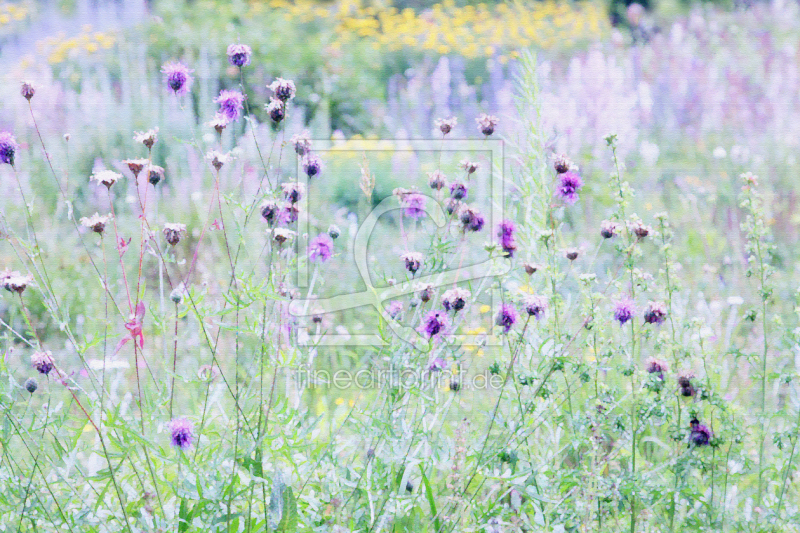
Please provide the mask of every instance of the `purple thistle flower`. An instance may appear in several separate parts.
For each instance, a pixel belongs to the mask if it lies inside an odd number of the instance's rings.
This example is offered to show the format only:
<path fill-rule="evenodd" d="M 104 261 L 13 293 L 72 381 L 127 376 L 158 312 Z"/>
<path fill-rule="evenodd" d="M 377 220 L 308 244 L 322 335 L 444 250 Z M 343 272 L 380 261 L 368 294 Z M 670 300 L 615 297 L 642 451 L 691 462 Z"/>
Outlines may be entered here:
<path fill-rule="evenodd" d="M 170 431 L 171 445 L 186 451 L 192 444 L 194 437 L 194 425 L 187 419 L 182 417 L 180 418 L 175 418 L 168 423 L 168 430 Z"/>
<path fill-rule="evenodd" d="M 648 373 L 653 374 L 657 376 L 659 380 L 664 381 L 664 372 L 668 371 L 668 365 L 665 361 L 658 359 L 652 358 L 647 359 L 647 365 L 646 369 Z"/>
<path fill-rule="evenodd" d="M 312 153 L 307 153 L 302 159 L 301 163 L 303 170 L 309 178 L 314 178 L 312 177 L 318 176 L 321 171 L 321 160 L 316 154 Z"/>
<path fill-rule="evenodd" d="M 0 162 L 14 166 L 15 154 L 19 146 L 15 138 L 11 133 L 3 131 L 4 132 L 0 132 Z"/>
<path fill-rule="evenodd" d="M 194 80 L 190 74 L 192 71 L 185 65 L 179 62 L 169 62 L 162 66 L 161 72 L 165 74 L 165 78 L 168 86 L 176 95 L 181 96 L 188 93 Z"/>
<path fill-rule="evenodd" d="M 614 319 L 618 321 L 622 325 L 623 325 L 633 318 L 635 309 L 634 308 L 633 302 L 628 299 L 624 299 L 617 302 L 615 306 L 614 315 Z"/>
<path fill-rule="evenodd" d="M 510 220 L 503 220 L 499 225 L 497 234 L 500 240 L 501 246 L 510 259 L 513 255 L 517 248 L 514 237 L 514 233 L 516 230 L 514 223 Z"/>
<path fill-rule="evenodd" d="M 571 171 L 567 171 L 558 175 L 559 183 L 556 195 L 561 197 L 566 204 L 573 205 L 578 199 L 578 192 L 583 185 L 583 181 L 579 175 Z"/>
<path fill-rule="evenodd" d="M 311 151 L 311 144 L 310 135 L 307 130 L 299 134 L 293 135 L 290 141 L 293 144 L 295 151 L 300 157 Z"/>
<path fill-rule="evenodd" d="M 386 307 L 387 312 L 391 318 L 396 319 L 403 311 L 403 303 L 397 300 L 393 300 L 388 303 Z"/>
<path fill-rule="evenodd" d="M 430 339 L 446 331 L 449 326 L 449 321 L 445 311 L 430 311 L 425 317 L 419 329 L 420 333 L 425 335 Z"/>
<path fill-rule="evenodd" d="M 446 362 L 443 358 L 439 357 L 434 357 L 436 358 L 431 359 L 427 367 L 429 372 L 439 372 L 443 370 L 446 366 Z"/>
<path fill-rule="evenodd" d="M 713 434 L 711 430 L 706 425 L 700 424 L 696 418 L 692 418 L 690 422 L 690 432 L 689 441 L 690 445 L 699 446 L 704 446 L 709 444 Z"/>
<path fill-rule="evenodd" d="M 36 369 L 40 373 L 46 375 L 52 371 L 55 365 L 50 352 L 39 351 L 31 354 L 31 361 L 32 367 Z"/>
<path fill-rule="evenodd" d="M 475 119 L 478 125 L 478 128 L 484 136 L 489 136 L 493 134 L 497 125 L 499 121 L 496 116 L 490 115 L 484 113 Z"/>
<path fill-rule="evenodd" d="M 279 77 L 267 87 L 274 92 L 275 98 L 283 102 L 287 102 L 289 100 L 294 98 L 296 93 L 296 88 L 294 82 L 291 80 L 286 80 Z"/>
<path fill-rule="evenodd" d="M 273 200 L 265 200 L 261 207 L 261 214 L 265 221 L 271 225 L 272 225 L 278 216 L 280 208 L 277 203 Z"/>
<path fill-rule="evenodd" d="M 517 312 L 513 305 L 506 303 L 501 305 L 500 309 L 495 318 L 495 324 L 503 328 L 504 333 L 508 333 L 517 320 L 518 316 Z"/>
<path fill-rule="evenodd" d="M 440 190 L 447 186 L 447 182 L 445 174 L 438 170 L 428 173 L 428 182 L 430 187 L 435 190 Z"/>
<path fill-rule="evenodd" d="M 278 213 L 278 223 L 286 225 L 292 224 L 298 220 L 299 210 L 296 204 L 290 202 L 286 202 L 280 209 Z"/>
<path fill-rule="evenodd" d="M 286 113 L 284 103 L 279 99 L 271 97 L 269 104 L 266 105 L 266 110 L 270 117 L 274 122 L 279 123 L 285 118 Z"/>
<path fill-rule="evenodd" d="M 401 201 L 404 215 L 410 218 L 418 220 L 426 215 L 425 204 L 426 201 L 425 196 L 417 192 L 412 192 L 402 196 Z"/>
<path fill-rule="evenodd" d="M 600 232 L 601 236 L 605 239 L 611 238 L 617 235 L 619 228 L 618 224 L 612 221 L 608 220 L 601 221 Z"/>
<path fill-rule="evenodd" d="M 681 395 L 685 397 L 690 397 L 696 395 L 696 390 L 694 386 L 692 381 L 695 377 L 695 373 L 690 370 L 684 370 L 679 373 L 677 381 L 680 389 Z"/>
<path fill-rule="evenodd" d="M 459 212 L 459 218 L 462 225 L 462 229 L 465 231 L 469 231 L 478 232 L 483 228 L 485 221 L 482 215 L 475 208 L 465 205 L 463 205 Z"/>
<path fill-rule="evenodd" d="M 655 324 L 660 325 L 666 320 L 667 314 L 666 307 L 663 302 L 649 302 L 649 303 L 644 315 L 644 321 L 649 324 Z"/>
<path fill-rule="evenodd" d="M 533 316 L 537 320 L 541 320 L 544 316 L 546 310 L 548 306 L 548 303 L 545 297 L 537 295 L 530 295 L 525 298 L 523 302 L 526 311 L 529 316 Z"/>
<path fill-rule="evenodd" d="M 419 269 L 424 261 L 424 257 L 422 253 L 416 252 L 406 252 L 399 257 L 405 262 L 405 267 L 412 275 L 416 273 Z"/>
<path fill-rule="evenodd" d="M 450 195 L 452 199 L 458 200 L 462 200 L 466 198 L 468 193 L 468 187 L 466 184 L 459 182 L 455 182 L 450 185 Z"/>
<path fill-rule="evenodd" d="M 297 203 L 302 197 L 305 191 L 305 187 L 304 184 L 297 182 L 287 182 L 281 184 L 281 188 L 282 188 L 285 199 L 292 203 Z"/>
<path fill-rule="evenodd" d="M 240 118 L 242 110 L 244 106 L 245 95 L 238 91 L 234 90 L 221 90 L 219 96 L 212 100 L 220 105 L 219 113 L 225 117 L 230 122 L 236 121 Z"/>
<path fill-rule="evenodd" d="M 324 262 L 331 258 L 333 254 L 333 249 L 334 243 L 330 236 L 326 233 L 321 233 L 314 238 L 309 245 L 310 252 L 309 255 L 309 259 L 312 260 L 318 259 L 320 262 Z"/>
<path fill-rule="evenodd" d="M 228 59 L 231 65 L 241 68 L 250 64 L 250 58 L 252 54 L 251 48 L 246 44 L 230 44 L 227 49 Z"/>
<path fill-rule="evenodd" d="M 457 312 L 465 308 L 467 301 L 471 297 L 471 293 L 469 290 L 461 288 L 455 288 L 447 291 L 442 295 L 442 303 L 444 308 L 448 311 L 452 311 Z"/>

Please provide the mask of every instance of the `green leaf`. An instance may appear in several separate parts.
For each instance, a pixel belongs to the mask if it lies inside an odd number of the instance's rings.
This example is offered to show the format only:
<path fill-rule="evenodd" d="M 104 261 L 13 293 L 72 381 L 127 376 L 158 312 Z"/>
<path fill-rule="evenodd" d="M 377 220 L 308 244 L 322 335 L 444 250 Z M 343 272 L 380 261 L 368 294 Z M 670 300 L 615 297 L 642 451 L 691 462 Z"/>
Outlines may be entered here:
<path fill-rule="evenodd" d="M 437 511 L 435 499 L 430 484 L 426 475 L 422 463 L 419 466 L 421 472 L 422 478 L 423 483 L 425 487 L 426 496 L 430 507 L 430 511 L 434 520 L 434 526 L 437 533 L 440 531 L 440 522 Z"/>
<path fill-rule="evenodd" d="M 279 533 L 288 533 L 296 531 L 297 523 L 298 520 L 296 500 L 293 494 L 291 487 L 286 487 L 284 494 L 283 507 L 281 519 L 275 531 Z"/>

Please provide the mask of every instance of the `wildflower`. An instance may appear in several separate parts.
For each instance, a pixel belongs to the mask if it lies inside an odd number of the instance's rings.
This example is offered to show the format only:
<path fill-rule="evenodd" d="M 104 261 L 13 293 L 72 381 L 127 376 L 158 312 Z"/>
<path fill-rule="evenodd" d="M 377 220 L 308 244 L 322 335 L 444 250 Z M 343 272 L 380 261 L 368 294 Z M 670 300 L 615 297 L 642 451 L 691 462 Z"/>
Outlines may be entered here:
<path fill-rule="evenodd" d="M 430 340 L 436 336 L 445 332 L 449 326 L 449 321 L 445 312 L 436 310 L 428 313 L 423 320 L 419 330 L 421 334 L 426 335 Z"/>
<path fill-rule="evenodd" d="M 405 267 L 410 273 L 414 274 L 418 271 L 421 266 L 424 259 L 423 253 L 415 252 L 406 252 L 399 257 L 405 262 Z"/>
<path fill-rule="evenodd" d="M 178 244 L 181 238 L 181 234 L 186 232 L 186 225 L 181 223 L 165 223 L 164 227 L 163 232 L 167 241 L 170 245 L 174 246 Z"/>
<path fill-rule="evenodd" d="M 185 287 L 179 286 L 172 290 L 169 297 L 171 301 L 177 305 L 181 303 L 183 299 L 183 294 L 185 291 Z"/>
<path fill-rule="evenodd" d="M 425 203 L 426 201 L 425 196 L 417 192 L 409 192 L 402 195 L 400 201 L 405 216 L 417 220 L 425 216 L 426 213 L 425 208 Z"/>
<path fill-rule="evenodd" d="M 300 156 L 304 155 L 311 151 L 311 142 L 309 137 L 309 133 L 307 130 L 299 134 L 293 135 L 290 141 L 293 145 L 296 153 Z"/>
<path fill-rule="evenodd" d="M 194 436 L 194 427 L 192 423 L 185 418 L 177 418 L 170 421 L 168 425 L 168 429 L 171 435 L 171 445 L 186 451 L 190 446 L 191 447 Z"/>
<path fill-rule="evenodd" d="M 285 106 L 283 101 L 272 96 L 269 103 L 265 107 L 267 112 L 270 117 L 274 122 L 279 123 L 284 119 L 286 114 L 285 110 Z"/>
<path fill-rule="evenodd" d="M 325 262 L 333 255 L 333 241 L 329 235 L 323 233 L 316 236 L 311 242 L 309 246 L 310 250 L 309 259 L 312 260 L 319 259 L 320 262 Z"/>
<path fill-rule="evenodd" d="M 280 208 L 278 204 L 273 200 L 267 199 L 262 203 L 261 208 L 261 214 L 264 219 L 271 225 L 275 222 Z"/>
<path fill-rule="evenodd" d="M 236 121 L 240 118 L 242 110 L 244 106 L 245 95 L 238 91 L 234 90 L 221 90 L 218 97 L 214 98 L 214 102 L 220 105 L 219 113 L 225 117 L 230 122 Z"/>
<path fill-rule="evenodd" d="M 439 357 L 435 357 L 430 360 L 427 366 L 428 372 L 439 372 L 443 370 L 446 366 L 446 362 L 443 358 Z"/>
<path fill-rule="evenodd" d="M 150 162 L 148 159 L 128 159 L 121 162 L 126 165 L 127 165 L 128 169 L 133 173 L 135 178 L 138 178 L 138 176 L 141 172 Z"/>
<path fill-rule="evenodd" d="M 218 171 L 233 158 L 230 153 L 222 153 L 216 150 L 212 150 L 205 154 L 206 159 L 211 162 L 212 166 Z"/>
<path fill-rule="evenodd" d="M 287 183 L 280 184 L 284 194 L 284 198 L 292 203 L 297 203 L 302 197 L 305 191 L 305 187 L 304 184 L 297 182 L 287 182 Z"/>
<path fill-rule="evenodd" d="M 501 305 L 500 309 L 495 318 L 495 324 L 503 328 L 504 333 L 508 333 L 517 320 L 518 316 L 516 309 L 510 304 L 506 303 Z"/>
<path fill-rule="evenodd" d="M 387 312 L 391 318 L 396 319 L 403 311 L 403 303 L 397 300 L 394 300 L 389 302 L 386 308 Z"/>
<path fill-rule="evenodd" d="M 446 176 L 440 170 L 435 170 L 435 171 L 428 173 L 428 182 L 430 187 L 435 190 L 440 190 L 447 185 Z"/>
<path fill-rule="evenodd" d="M 296 232 L 293 231 L 286 228 L 275 228 L 273 231 L 273 238 L 280 246 L 295 236 Z"/>
<path fill-rule="evenodd" d="M 282 102 L 286 102 L 294 98 L 296 93 L 296 88 L 294 82 L 291 80 L 286 80 L 279 77 L 267 87 L 274 92 L 276 98 Z"/>
<path fill-rule="evenodd" d="M 601 222 L 600 231 L 601 236 L 605 239 L 609 239 L 617 235 L 619 230 L 619 225 L 615 222 L 609 220 L 605 220 Z"/>
<path fill-rule="evenodd" d="M 443 135 L 448 135 L 457 124 L 457 117 L 450 117 L 445 119 L 440 118 L 435 121 L 435 127 L 441 131 Z"/>
<path fill-rule="evenodd" d="M 32 83 L 26 81 L 22 83 L 21 90 L 21 94 L 26 100 L 30 101 L 35 94 L 35 89 Z"/>
<path fill-rule="evenodd" d="M 652 233 L 652 228 L 646 225 L 639 220 L 635 220 L 628 223 L 628 226 L 631 232 L 633 232 L 639 239 L 643 239 Z"/>
<path fill-rule="evenodd" d="M 429 284 L 423 284 L 418 294 L 420 300 L 424 303 L 426 303 L 432 299 L 435 291 L 433 285 Z"/>
<path fill-rule="evenodd" d="M 745 183 L 745 188 L 754 187 L 758 187 L 758 177 L 751 172 L 747 172 L 740 175 L 740 177 Z"/>
<path fill-rule="evenodd" d="M 659 359 L 653 358 L 649 358 L 647 361 L 647 365 L 646 369 L 649 374 L 654 374 L 659 380 L 664 381 L 664 372 L 668 372 L 668 364 L 664 361 Z"/>
<path fill-rule="evenodd" d="M 454 392 L 458 392 L 461 388 L 461 386 L 460 382 L 456 379 L 451 379 L 449 386 L 450 390 Z"/>
<path fill-rule="evenodd" d="M 185 65 L 179 62 L 172 62 L 164 64 L 161 71 L 165 76 L 168 87 L 177 95 L 181 96 L 188 93 L 194 80 L 190 74 L 192 71 Z"/>
<path fill-rule="evenodd" d="M 157 126 L 156 128 L 151 129 L 144 132 L 134 132 L 134 140 L 143 144 L 150 150 L 157 141 L 158 139 L 158 132 L 159 130 Z"/>
<path fill-rule="evenodd" d="M 471 207 L 465 204 L 459 209 L 459 219 L 462 225 L 462 229 L 465 231 L 469 230 L 470 231 L 477 232 L 481 230 L 485 222 L 483 217 L 476 208 Z"/>
<path fill-rule="evenodd" d="M 630 299 L 624 299 L 617 302 L 615 306 L 614 315 L 614 319 L 618 321 L 622 325 L 623 325 L 633 318 L 634 312 L 634 306 Z"/>
<path fill-rule="evenodd" d="M 546 310 L 548 306 L 548 303 L 545 297 L 537 295 L 530 295 L 524 298 L 523 304 L 528 315 L 533 317 L 537 320 L 541 320 L 544 316 Z"/>
<path fill-rule="evenodd" d="M 336 239 L 341 235 L 341 231 L 339 227 L 337 225 L 333 224 L 331 225 L 330 225 L 327 232 L 330 237 L 335 240 Z"/>
<path fill-rule="evenodd" d="M 517 248 L 514 237 L 514 233 L 516 230 L 514 223 L 510 220 L 503 220 L 499 225 L 497 234 L 500 240 L 501 246 L 508 257 L 512 257 Z"/>
<path fill-rule="evenodd" d="M 576 172 L 568 171 L 563 173 L 559 174 L 559 183 L 557 189 L 556 194 L 561 197 L 566 204 L 571 205 L 575 203 L 578 199 L 578 192 L 584 183 L 581 178 Z"/>
<path fill-rule="evenodd" d="M 42 374 L 47 375 L 52 371 L 55 365 L 52 355 L 49 351 L 36 351 L 31 356 L 31 361 L 32 367 Z"/>
<path fill-rule="evenodd" d="M 452 215 L 460 210 L 462 205 L 464 203 L 452 197 L 445 200 L 445 209 L 448 214 Z"/>
<path fill-rule="evenodd" d="M 105 215 L 99 215 L 99 213 L 96 213 L 90 217 L 83 217 L 79 220 L 82 226 L 89 228 L 94 232 L 102 235 L 105 229 L 106 224 L 113 218 L 111 214 Z"/>
<path fill-rule="evenodd" d="M 529 276 L 532 275 L 542 268 L 539 264 L 530 262 L 524 262 L 523 265 L 525 271 Z"/>
<path fill-rule="evenodd" d="M 208 127 L 212 127 L 216 130 L 218 134 L 221 134 L 230 121 L 225 114 L 218 112 L 212 120 L 207 123 Z"/>
<path fill-rule="evenodd" d="M 450 185 L 450 198 L 457 200 L 461 200 L 465 199 L 468 193 L 468 189 L 467 185 L 459 182 L 455 182 Z"/>
<path fill-rule="evenodd" d="M 478 125 L 478 128 L 484 136 L 489 136 L 494 133 L 496 125 L 498 124 L 499 120 L 496 116 L 490 115 L 484 113 L 475 119 Z"/>
<path fill-rule="evenodd" d="M 565 256 L 568 260 L 573 261 L 577 259 L 579 255 L 579 250 L 576 248 L 572 247 L 565 249 L 564 254 Z"/>
<path fill-rule="evenodd" d="M 681 395 L 685 397 L 690 397 L 696 395 L 696 390 L 693 383 L 693 379 L 695 378 L 695 374 L 690 370 L 682 370 L 679 374 L 677 380 Z"/>
<path fill-rule="evenodd" d="M 30 377 L 24 382 L 24 386 L 27 391 L 31 394 L 33 394 L 38 388 L 38 383 L 36 379 L 32 377 Z"/>
<path fill-rule="evenodd" d="M 713 434 L 711 430 L 706 425 L 700 424 L 697 418 L 692 418 L 690 422 L 690 429 L 689 442 L 690 446 L 704 446 L 709 444 Z"/>
<path fill-rule="evenodd" d="M 316 154 L 308 153 L 302 158 L 301 163 L 303 170 L 310 179 L 316 176 L 321 172 L 321 160 Z"/>
<path fill-rule="evenodd" d="M 22 294 L 29 284 L 33 281 L 33 277 L 30 275 L 22 276 L 18 271 L 12 271 L 6 270 L 1 272 L 0 273 L 0 283 L 2 283 L 3 287 L 10 292 L 15 292 Z"/>
<path fill-rule="evenodd" d="M 299 213 L 299 209 L 297 205 L 287 202 L 280 209 L 278 215 L 278 222 L 282 224 L 292 224 L 298 220 Z"/>
<path fill-rule="evenodd" d="M 252 52 L 251 48 L 247 45 L 238 43 L 230 44 L 227 48 L 227 54 L 229 62 L 232 65 L 240 68 L 249 65 Z"/>
<path fill-rule="evenodd" d="M 114 353 L 116 354 L 128 341 L 133 340 L 135 345 L 137 345 L 141 350 L 144 346 L 143 325 L 143 321 L 145 314 L 145 306 L 144 301 L 140 301 L 137 305 L 135 312 L 131 320 L 125 324 L 125 328 L 129 331 L 129 336 L 126 336 L 121 339 L 116 348 Z"/>
<path fill-rule="evenodd" d="M 466 171 L 468 175 L 475 173 L 479 167 L 479 163 L 470 161 L 465 159 L 460 162 L 460 166 Z"/>
<path fill-rule="evenodd" d="M 644 321 L 649 324 L 662 324 L 666 319 L 667 313 L 665 304 L 662 302 L 654 302 L 650 301 L 645 311 L 644 317 Z"/>
<path fill-rule="evenodd" d="M 109 188 L 124 176 L 116 172 L 108 170 L 103 170 L 93 174 L 90 178 L 90 181 L 96 181 L 99 183 L 104 185 Z"/>
<path fill-rule="evenodd" d="M 4 131 L 0 133 L 0 162 L 14 166 L 15 154 L 19 147 L 14 136 L 10 133 Z"/>
<path fill-rule="evenodd" d="M 456 288 L 446 291 L 442 296 L 442 303 L 445 310 L 457 312 L 461 310 L 466 306 L 467 300 L 471 297 L 471 293 L 469 290 L 461 288 Z"/>
<path fill-rule="evenodd" d="M 554 168 L 558 174 L 562 174 L 570 171 L 571 170 L 576 171 L 577 167 L 563 154 L 559 154 L 553 156 L 553 162 Z"/>
<path fill-rule="evenodd" d="M 152 164 L 148 166 L 148 179 L 149 183 L 155 187 L 164 177 L 165 171 L 163 167 Z"/>

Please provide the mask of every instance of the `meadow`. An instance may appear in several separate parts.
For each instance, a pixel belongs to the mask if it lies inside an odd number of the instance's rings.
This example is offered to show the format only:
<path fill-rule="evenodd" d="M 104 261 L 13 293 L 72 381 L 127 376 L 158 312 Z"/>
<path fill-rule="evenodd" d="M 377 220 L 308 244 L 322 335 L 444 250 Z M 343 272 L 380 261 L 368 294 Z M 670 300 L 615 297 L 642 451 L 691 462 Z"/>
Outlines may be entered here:
<path fill-rule="evenodd" d="M 0 87 L 0 402 L 0 531 L 145 532 L 523 532 L 800 531 L 800 439 L 797 153 L 800 136 L 800 6 L 783 0 L 737 6 L 669 3 L 621 8 L 595 2 L 462 2 L 170 1 L 96 6 L 81 1 L 0 3 L 0 59 L 6 67 Z"/>

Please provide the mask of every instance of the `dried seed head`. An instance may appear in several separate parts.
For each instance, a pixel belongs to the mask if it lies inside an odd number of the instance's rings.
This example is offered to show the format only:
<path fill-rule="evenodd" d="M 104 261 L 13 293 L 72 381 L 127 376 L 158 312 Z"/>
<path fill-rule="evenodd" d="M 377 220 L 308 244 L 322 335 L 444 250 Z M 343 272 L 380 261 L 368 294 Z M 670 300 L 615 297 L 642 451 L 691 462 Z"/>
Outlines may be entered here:
<path fill-rule="evenodd" d="M 573 162 L 568 159 L 564 154 L 557 154 L 553 156 L 553 165 L 556 172 L 560 174 L 565 173 L 571 171 L 577 171 L 578 169 Z"/>
<path fill-rule="evenodd" d="M 405 267 L 410 273 L 415 274 L 420 268 L 424 260 L 423 254 L 418 252 L 406 252 L 399 257 L 405 262 Z"/>
<path fill-rule="evenodd" d="M 443 135 L 448 135 L 457 124 L 457 117 L 450 117 L 445 119 L 440 118 L 435 121 L 435 127 L 441 131 Z"/>
<path fill-rule="evenodd" d="M 579 255 L 579 250 L 576 248 L 572 247 L 565 249 L 564 254 L 565 256 L 568 260 L 573 261 L 577 259 Z"/>
<path fill-rule="evenodd" d="M 143 159 L 130 159 L 121 161 L 123 164 L 127 165 L 128 169 L 132 172 L 135 178 L 138 178 L 138 176 L 144 168 L 150 164 L 150 160 L 141 158 Z"/>
<path fill-rule="evenodd" d="M 341 234 L 341 230 L 337 225 L 333 224 L 328 228 L 327 234 L 333 239 L 337 239 Z"/>
<path fill-rule="evenodd" d="M 143 144 L 150 150 L 157 141 L 158 137 L 158 126 L 145 132 L 134 132 L 134 140 Z"/>
<path fill-rule="evenodd" d="M 468 175 L 475 173 L 480 166 L 479 163 L 470 161 L 465 159 L 460 162 L 460 166 L 466 171 Z"/>
<path fill-rule="evenodd" d="M 272 232 L 274 241 L 280 245 L 281 245 L 290 240 L 296 235 L 296 232 L 286 228 L 275 228 Z"/>
<path fill-rule="evenodd" d="M 212 150 L 207 153 L 205 157 L 209 160 L 214 168 L 218 171 L 233 158 L 229 153 L 222 153 L 216 150 Z"/>
<path fill-rule="evenodd" d="M 103 170 L 93 174 L 90 178 L 90 181 L 95 181 L 109 188 L 118 181 L 124 177 L 120 174 L 110 170 Z"/>
<path fill-rule="evenodd" d="M 285 199 L 293 204 L 298 202 L 302 197 L 305 193 L 305 185 L 301 183 L 297 182 L 286 182 L 281 185 Z"/>
<path fill-rule="evenodd" d="M 267 199 L 262 203 L 261 208 L 261 214 L 262 216 L 268 224 L 273 225 L 277 220 L 280 208 L 277 202 L 273 200 Z"/>
<path fill-rule="evenodd" d="M 436 190 L 440 190 L 446 186 L 447 184 L 446 176 L 440 170 L 436 170 L 428 173 L 428 183 L 431 188 Z"/>
<path fill-rule="evenodd" d="M 182 234 L 186 232 L 186 225 L 181 223 L 165 223 L 164 227 L 163 232 L 168 243 L 173 246 L 177 245 L 180 242 Z"/>
<path fill-rule="evenodd" d="M 155 186 L 164 178 L 165 173 L 164 168 L 156 165 L 149 165 L 147 169 L 148 173 L 148 179 L 149 183 Z"/>
<path fill-rule="evenodd" d="M 286 114 L 285 106 L 283 101 L 275 97 L 271 97 L 270 101 L 265 107 L 267 112 L 270 117 L 274 122 L 279 123 L 285 118 Z"/>
<path fill-rule="evenodd" d="M 542 268 L 539 264 L 530 262 L 524 262 L 523 265 L 525 271 L 529 276 L 532 275 Z"/>
<path fill-rule="evenodd" d="M 81 225 L 90 229 L 94 232 L 102 235 L 104 232 L 106 224 L 114 217 L 110 214 L 106 215 L 99 215 L 99 213 L 96 213 L 90 217 L 82 217 L 80 220 Z"/>
<path fill-rule="evenodd" d="M 6 271 L 0 272 L 0 282 L 7 291 L 22 294 L 33 281 L 33 275 L 22 275 L 16 271 L 4 270 Z"/>

